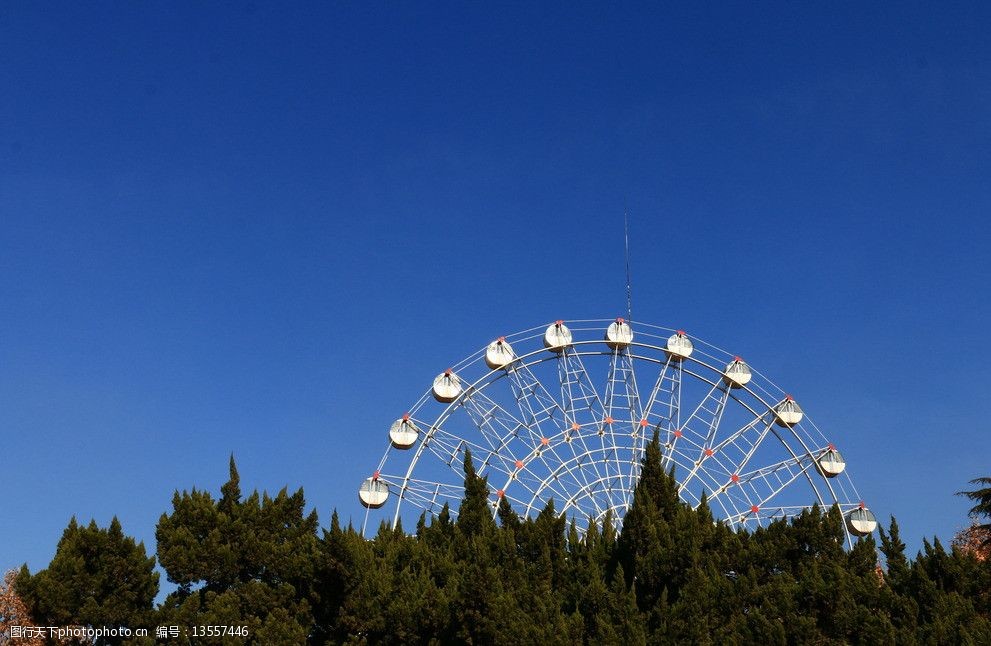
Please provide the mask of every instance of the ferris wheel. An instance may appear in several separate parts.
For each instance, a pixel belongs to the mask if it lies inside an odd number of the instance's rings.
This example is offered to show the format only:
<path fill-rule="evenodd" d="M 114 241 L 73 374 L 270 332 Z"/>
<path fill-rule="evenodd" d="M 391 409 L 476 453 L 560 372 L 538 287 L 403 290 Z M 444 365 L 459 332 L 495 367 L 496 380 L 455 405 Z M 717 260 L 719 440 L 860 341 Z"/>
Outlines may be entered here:
<path fill-rule="evenodd" d="M 698 507 L 704 494 L 713 513 L 734 528 L 753 528 L 798 514 L 815 504 L 827 508 L 837 503 L 844 517 L 848 544 L 876 530 L 876 519 L 857 494 L 840 451 L 809 419 L 797 401 L 749 366 L 744 360 L 676 330 L 636 322 L 636 334 L 628 321 L 616 320 L 558 321 L 496 339 L 434 378 L 433 384 L 411 407 L 388 425 L 388 446 L 377 466 L 358 488 L 359 499 L 366 509 L 363 531 L 376 509 L 389 524 L 414 520 L 420 513 L 437 514 L 447 502 L 453 515 L 463 495 L 464 455 L 469 450 L 478 475 L 487 477 L 493 514 L 504 497 L 522 517 L 537 515 L 552 498 L 556 509 L 574 520 L 581 530 L 610 516 L 618 529 L 632 500 L 645 448 L 657 432 L 666 471 L 673 468 L 682 501 Z"/>

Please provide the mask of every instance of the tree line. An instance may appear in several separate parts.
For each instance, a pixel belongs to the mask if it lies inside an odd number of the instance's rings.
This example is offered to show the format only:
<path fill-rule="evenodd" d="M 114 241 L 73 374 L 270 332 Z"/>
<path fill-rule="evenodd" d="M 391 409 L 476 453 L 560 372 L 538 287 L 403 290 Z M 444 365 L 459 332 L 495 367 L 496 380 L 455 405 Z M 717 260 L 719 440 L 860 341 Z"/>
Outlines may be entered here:
<path fill-rule="evenodd" d="M 521 519 L 503 498 L 494 517 L 487 482 L 475 472 L 470 455 L 465 458 L 465 493 L 457 514 L 445 506 L 435 517 L 421 516 L 415 528 L 381 525 L 372 539 L 339 522 L 336 511 L 322 530 L 315 510 L 307 513 L 303 491 L 242 495 L 233 456 L 228 481 L 217 496 L 195 489 L 174 494 L 171 511 L 162 515 L 156 529 L 157 553 L 151 556 L 113 520 L 107 528 L 70 521 L 47 568 L 32 574 L 26 566 L 0 585 L 0 644 L 58 643 L 53 638 L 11 640 L 10 625 L 180 627 L 184 633 L 157 639 L 168 644 L 244 643 L 271 644 L 681 644 L 754 643 L 769 644 L 991 644 L 991 524 L 975 525 L 947 547 L 935 538 L 909 559 L 894 517 L 888 527 L 844 550 L 843 518 L 838 508 L 813 508 L 794 518 L 751 531 L 736 531 L 714 518 L 705 499 L 695 510 L 680 501 L 673 473 L 664 472 L 657 437 L 646 448 L 638 487 L 618 533 L 610 517 L 583 532 L 557 513 L 552 500 L 537 517 Z M 991 520 L 991 487 L 962 492 L 975 500 L 974 518 Z M 248 636 L 204 637 L 192 633 L 195 626 L 244 626 Z M 159 583 L 156 561 L 177 588 L 156 606 Z M 101 637 L 100 644 L 156 643 L 149 638 Z M 986 477 L 973 483 L 991 485 Z"/>

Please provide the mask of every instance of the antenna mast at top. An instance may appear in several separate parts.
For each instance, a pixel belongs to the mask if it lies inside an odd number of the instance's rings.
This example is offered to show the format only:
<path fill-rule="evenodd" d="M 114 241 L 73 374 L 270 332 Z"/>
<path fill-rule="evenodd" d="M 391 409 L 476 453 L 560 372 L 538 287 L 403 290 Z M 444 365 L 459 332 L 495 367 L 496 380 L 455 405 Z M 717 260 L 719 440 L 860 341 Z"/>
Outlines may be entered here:
<path fill-rule="evenodd" d="M 627 314 L 627 320 L 632 323 L 632 302 L 631 289 L 630 266 L 629 233 L 629 226 L 628 209 L 624 198 L 624 224 L 625 246 L 626 280 Z"/>

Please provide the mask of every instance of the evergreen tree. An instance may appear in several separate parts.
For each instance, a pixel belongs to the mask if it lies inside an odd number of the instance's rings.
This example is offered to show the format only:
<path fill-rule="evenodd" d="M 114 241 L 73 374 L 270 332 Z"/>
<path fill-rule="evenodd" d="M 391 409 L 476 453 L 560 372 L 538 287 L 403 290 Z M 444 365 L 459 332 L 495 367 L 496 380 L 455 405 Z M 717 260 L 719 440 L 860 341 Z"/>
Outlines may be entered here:
<path fill-rule="evenodd" d="M 475 471 L 470 450 L 465 449 L 463 467 L 465 475 L 464 484 L 465 494 L 458 511 L 457 527 L 467 536 L 475 536 L 494 529 L 495 525 L 488 500 L 489 490 L 486 477 L 479 477 Z"/>
<path fill-rule="evenodd" d="M 159 574 L 154 572 L 155 558 L 147 556 L 144 545 L 125 535 L 117 518 L 113 518 L 108 528 L 100 528 L 93 520 L 86 526 L 80 525 L 73 516 L 64 532 L 53 559 L 47 568 L 32 576 L 25 565 L 16 579 L 17 590 L 36 622 L 45 626 L 104 626 L 146 627 L 152 624 L 153 601 L 158 591 Z M 113 638 L 107 643 L 121 643 L 120 639 Z"/>
<path fill-rule="evenodd" d="M 239 476 L 232 456 L 230 463 L 230 478 L 221 490 L 221 498 L 216 502 L 208 492 L 193 490 L 173 495 L 173 513 L 161 515 L 156 532 L 159 557 L 170 581 L 178 585 L 178 590 L 167 597 L 162 609 L 163 617 L 179 625 L 217 625 L 248 626 L 251 643 L 299 643 L 305 640 L 313 625 L 312 604 L 315 600 L 314 572 L 318 559 L 316 511 L 306 515 L 302 489 L 291 495 L 284 489 L 274 497 L 255 491 L 242 501 Z"/>
<path fill-rule="evenodd" d="M 889 532 L 885 533 L 884 528 L 879 526 L 879 533 L 881 540 L 881 551 L 885 556 L 887 568 L 887 577 L 893 586 L 901 587 L 904 583 L 908 572 L 908 561 L 905 554 L 905 545 L 900 538 L 899 528 L 896 520 L 892 515 L 890 519 Z"/>

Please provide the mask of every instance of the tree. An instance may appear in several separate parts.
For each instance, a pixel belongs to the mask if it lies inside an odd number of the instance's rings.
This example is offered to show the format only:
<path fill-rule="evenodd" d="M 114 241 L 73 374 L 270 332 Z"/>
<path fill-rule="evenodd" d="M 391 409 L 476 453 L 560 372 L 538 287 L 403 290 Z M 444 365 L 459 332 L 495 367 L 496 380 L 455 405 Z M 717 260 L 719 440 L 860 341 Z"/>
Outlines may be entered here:
<path fill-rule="evenodd" d="M 465 449 L 463 467 L 465 475 L 464 483 L 465 493 L 458 512 L 457 526 L 467 537 L 475 536 L 496 528 L 488 501 L 489 491 L 486 477 L 479 477 L 474 467 L 470 450 Z"/>
<path fill-rule="evenodd" d="M 302 489 L 291 495 L 284 488 L 274 497 L 255 491 L 242 501 L 239 475 L 232 455 L 230 462 L 230 478 L 221 490 L 221 498 L 217 501 L 206 491 L 174 492 L 172 513 L 161 515 L 156 531 L 159 557 L 170 581 L 180 587 L 163 604 L 163 618 L 180 625 L 246 625 L 254 643 L 297 643 L 305 640 L 313 625 L 314 569 L 318 561 L 316 511 L 305 515 L 305 501 Z"/>
<path fill-rule="evenodd" d="M 103 625 L 144 627 L 152 624 L 153 601 L 158 591 L 159 574 L 154 571 L 155 558 L 147 556 L 144 545 L 123 534 L 119 521 L 115 516 L 107 529 L 100 528 L 93 520 L 86 526 L 79 525 L 73 517 L 58 544 L 56 553 L 48 568 L 32 576 L 26 566 L 22 567 L 16 586 L 31 614 L 43 626 L 96 626 Z M 120 643 L 112 638 L 109 643 Z"/>
<path fill-rule="evenodd" d="M 965 496 L 976 503 L 969 511 L 969 515 L 973 518 L 978 520 L 984 518 L 987 522 L 977 525 L 984 538 L 983 545 L 991 544 L 991 477 L 980 477 L 970 481 L 970 484 L 979 485 L 985 485 L 974 490 L 957 492 L 957 495 Z"/>
<path fill-rule="evenodd" d="M 890 519 L 889 532 L 885 533 L 883 527 L 878 527 L 881 540 L 881 550 L 885 557 L 887 566 L 887 579 L 894 586 L 899 589 L 905 582 L 908 572 L 908 561 L 905 554 L 906 545 L 901 541 L 898 525 L 893 515 Z"/>
<path fill-rule="evenodd" d="M 957 532 L 953 538 L 952 545 L 966 554 L 973 555 L 978 561 L 988 561 L 991 557 L 991 530 L 975 522 L 971 526 Z"/>
<path fill-rule="evenodd" d="M 34 636 L 15 638 L 11 636 L 11 627 L 34 628 L 35 625 L 31 618 L 26 605 L 17 593 L 15 587 L 17 576 L 17 571 L 11 570 L 5 574 L 3 581 L 0 585 L 0 645 L 6 646 L 8 644 L 19 646 L 42 646 L 43 641 L 40 637 Z"/>

